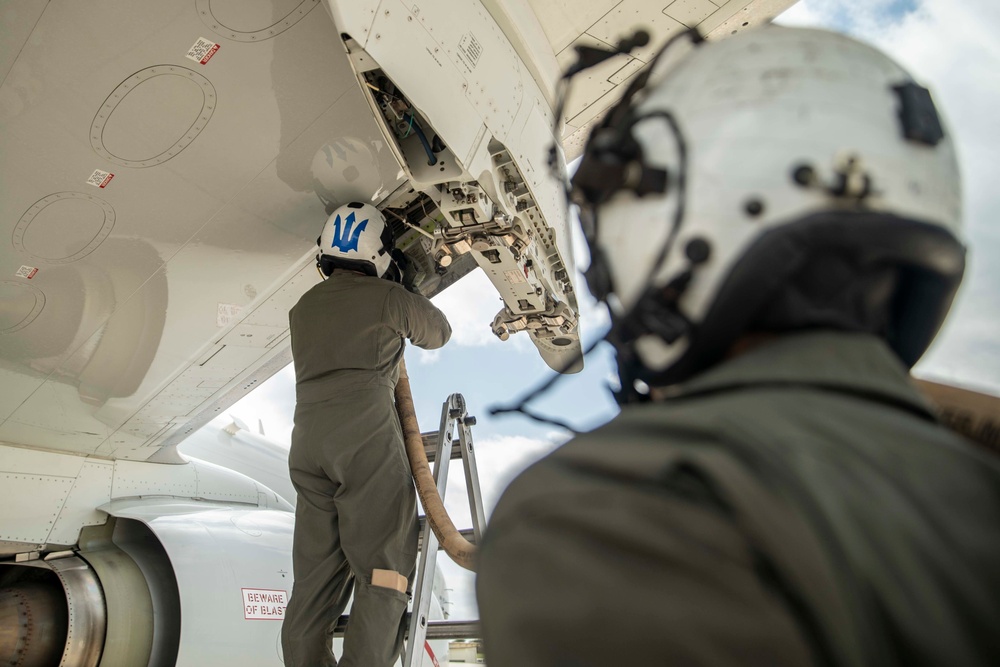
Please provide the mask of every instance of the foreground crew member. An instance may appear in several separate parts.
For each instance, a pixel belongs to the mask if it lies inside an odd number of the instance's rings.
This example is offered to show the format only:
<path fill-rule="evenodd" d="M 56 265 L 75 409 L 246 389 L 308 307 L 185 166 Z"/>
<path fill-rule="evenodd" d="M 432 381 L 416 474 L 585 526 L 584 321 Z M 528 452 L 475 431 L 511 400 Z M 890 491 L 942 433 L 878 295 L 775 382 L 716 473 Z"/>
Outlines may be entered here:
<path fill-rule="evenodd" d="M 591 137 L 572 186 L 593 258 L 587 281 L 598 297 L 609 299 L 623 389 L 633 400 L 613 422 L 567 444 L 514 480 L 495 510 L 482 545 L 477 591 L 490 667 L 649 665 L 1000 665 L 1000 466 L 939 424 L 907 372 L 928 347 L 949 308 L 964 269 L 964 249 L 958 239 L 961 197 L 953 145 L 926 90 L 880 52 L 835 33 L 773 27 L 706 44 L 690 34 L 679 39 Z"/>
<path fill-rule="evenodd" d="M 297 401 L 289 460 L 290 476 L 298 494 L 293 550 L 294 585 L 282 630 L 283 655 L 286 667 L 389 667 L 399 655 L 404 633 L 403 617 L 414 570 L 417 547 L 416 498 L 393 397 L 406 339 L 427 350 L 443 346 L 452 333 L 445 316 L 424 297 L 409 292 L 399 284 L 382 279 L 391 265 L 392 232 L 377 208 L 353 202 L 337 210 L 328 221 L 320 238 L 319 267 L 328 278 L 305 293 L 290 313 L 291 343 L 295 367 Z M 331 628 L 347 605 L 353 588 L 354 598 L 339 664 L 330 647 Z"/>

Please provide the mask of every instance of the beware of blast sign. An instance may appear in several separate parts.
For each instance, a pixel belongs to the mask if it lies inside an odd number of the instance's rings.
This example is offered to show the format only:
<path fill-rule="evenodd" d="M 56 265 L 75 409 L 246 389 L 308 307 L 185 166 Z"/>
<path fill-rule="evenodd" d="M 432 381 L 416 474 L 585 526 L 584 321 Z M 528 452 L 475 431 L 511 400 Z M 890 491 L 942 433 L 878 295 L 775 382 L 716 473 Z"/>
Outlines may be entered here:
<path fill-rule="evenodd" d="M 242 588 L 242 592 L 244 608 L 244 620 L 283 620 L 288 600 L 288 593 L 283 590 L 257 589 Z"/>

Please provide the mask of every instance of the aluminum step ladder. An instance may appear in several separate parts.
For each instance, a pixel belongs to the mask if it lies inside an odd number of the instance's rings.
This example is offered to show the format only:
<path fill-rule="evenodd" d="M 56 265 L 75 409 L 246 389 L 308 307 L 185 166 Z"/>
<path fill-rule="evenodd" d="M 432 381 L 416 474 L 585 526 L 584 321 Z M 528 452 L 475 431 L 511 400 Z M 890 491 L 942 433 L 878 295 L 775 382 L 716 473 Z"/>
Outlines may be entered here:
<path fill-rule="evenodd" d="M 461 532 L 474 544 L 480 543 L 485 522 L 478 472 L 473 445 L 472 427 L 477 421 L 468 414 L 464 397 L 459 393 L 454 393 L 443 403 L 439 431 L 424 435 L 425 448 L 430 450 L 433 443 L 433 456 L 428 450 L 428 461 L 434 464 L 433 475 L 438 492 L 443 500 L 446 493 L 450 461 L 456 458 L 462 459 L 472 520 L 471 537 L 466 530 Z M 440 546 L 428 522 L 422 516 L 420 531 L 420 549 L 413 595 L 413 604 L 401 667 L 418 667 L 422 660 L 427 637 L 456 639 L 479 636 L 478 623 L 441 621 L 430 621 L 428 617 Z M 454 626 L 446 637 L 440 634 L 446 624 Z"/>

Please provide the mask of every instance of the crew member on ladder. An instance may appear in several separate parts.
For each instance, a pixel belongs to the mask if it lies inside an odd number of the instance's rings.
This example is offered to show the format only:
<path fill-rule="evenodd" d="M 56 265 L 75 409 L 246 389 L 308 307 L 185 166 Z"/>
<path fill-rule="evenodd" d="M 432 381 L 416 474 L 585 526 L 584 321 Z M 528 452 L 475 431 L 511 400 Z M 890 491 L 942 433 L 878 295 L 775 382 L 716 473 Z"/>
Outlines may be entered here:
<path fill-rule="evenodd" d="M 846 37 L 824 31 L 768 27 L 713 41 L 681 33 L 592 133 L 572 183 L 592 261 L 586 277 L 592 292 L 609 303 L 625 403 L 612 423 L 576 438 L 514 479 L 493 513 L 481 546 L 477 586 L 487 660 L 490 667 L 594 667 L 611 665 L 996 666 L 1000 658 L 1000 464 L 940 424 L 910 379 L 909 368 L 923 355 L 949 310 L 964 271 L 959 177 L 952 139 L 926 90 L 881 52 Z"/>
<path fill-rule="evenodd" d="M 289 460 L 290 476 L 297 493 L 293 556 L 294 583 L 281 634 L 285 667 L 389 667 L 399 656 L 405 628 L 403 620 L 414 571 L 417 548 L 416 498 L 393 398 L 406 338 L 423 349 L 437 349 L 447 342 L 452 331 L 443 313 L 422 296 L 410 293 L 402 285 L 382 279 L 391 265 L 392 233 L 381 213 L 369 204 L 351 203 L 339 208 L 328 220 L 319 240 L 318 266 L 327 279 L 308 290 L 290 312 L 291 343 L 296 375 L 296 407 Z M 339 664 L 331 651 L 331 631 L 354 590 L 354 598 Z"/>

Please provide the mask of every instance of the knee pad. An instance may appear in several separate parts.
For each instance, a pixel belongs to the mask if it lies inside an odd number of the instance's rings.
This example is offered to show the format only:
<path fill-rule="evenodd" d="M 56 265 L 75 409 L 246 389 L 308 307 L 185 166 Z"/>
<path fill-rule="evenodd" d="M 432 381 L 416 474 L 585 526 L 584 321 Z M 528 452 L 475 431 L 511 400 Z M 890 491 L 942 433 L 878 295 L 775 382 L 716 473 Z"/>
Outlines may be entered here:
<path fill-rule="evenodd" d="M 407 578 L 393 570 L 373 569 L 371 580 L 371 585 L 392 589 L 406 594 L 407 586 Z"/>

